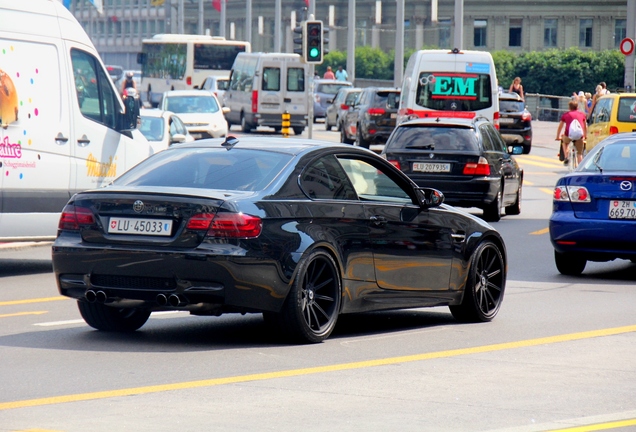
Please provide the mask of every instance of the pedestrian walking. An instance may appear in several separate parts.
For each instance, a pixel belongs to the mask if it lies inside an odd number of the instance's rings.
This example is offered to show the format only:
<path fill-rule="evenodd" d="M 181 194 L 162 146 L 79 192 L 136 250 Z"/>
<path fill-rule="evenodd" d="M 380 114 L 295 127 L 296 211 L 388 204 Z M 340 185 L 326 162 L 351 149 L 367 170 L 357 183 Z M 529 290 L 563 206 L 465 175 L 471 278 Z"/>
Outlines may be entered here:
<path fill-rule="evenodd" d="M 335 78 L 339 81 L 347 81 L 348 79 L 348 75 L 346 71 L 347 70 L 344 70 L 342 66 L 338 66 L 338 70 L 335 73 Z"/>
<path fill-rule="evenodd" d="M 323 78 L 326 79 L 335 79 L 335 76 L 332 70 L 331 66 L 327 66 L 327 71 L 324 73 Z"/>

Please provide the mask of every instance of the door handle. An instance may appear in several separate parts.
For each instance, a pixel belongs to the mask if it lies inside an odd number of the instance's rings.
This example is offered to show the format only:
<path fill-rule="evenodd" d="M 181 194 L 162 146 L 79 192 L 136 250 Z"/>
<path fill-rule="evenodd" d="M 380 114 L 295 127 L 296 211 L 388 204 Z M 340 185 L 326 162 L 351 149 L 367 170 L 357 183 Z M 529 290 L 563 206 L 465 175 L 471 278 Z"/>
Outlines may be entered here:
<path fill-rule="evenodd" d="M 61 145 L 66 143 L 67 141 L 68 143 L 68 138 L 64 136 L 63 135 L 60 131 L 55 138 L 55 141 L 59 144 Z"/>
<path fill-rule="evenodd" d="M 451 237 L 455 243 L 462 243 L 464 242 L 466 237 L 465 233 L 461 232 L 459 233 L 451 233 Z"/>
<path fill-rule="evenodd" d="M 89 140 L 85 133 L 81 138 L 77 140 L 79 146 L 84 147 L 90 144 L 90 138 Z"/>
<path fill-rule="evenodd" d="M 370 219 L 371 223 L 376 226 L 380 226 L 386 224 L 387 222 L 386 218 L 381 216 L 371 216 Z"/>

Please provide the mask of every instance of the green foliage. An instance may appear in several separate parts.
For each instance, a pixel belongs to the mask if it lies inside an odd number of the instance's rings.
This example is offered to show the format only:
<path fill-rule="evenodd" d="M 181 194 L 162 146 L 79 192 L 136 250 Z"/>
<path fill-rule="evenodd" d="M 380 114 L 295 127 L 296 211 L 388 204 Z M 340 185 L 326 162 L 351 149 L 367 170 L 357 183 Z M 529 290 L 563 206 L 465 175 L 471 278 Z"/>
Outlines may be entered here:
<path fill-rule="evenodd" d="M 617 50 L 593 51 L 582 51 L 577 48 L 570 48 L 566 50 L 556 49 L 517 54 L 504 50 L 492 52 L 499 83 L 504 89 L 508 89 L 514 78 L 520 76 L 525 92 L 564 96 L 569 96 L 574 92 L 582 91 L 594 93 L 596 85 L 602 81 L 606 82 L 609 89 L 613 91 L 623 86 L 625 57 Z M 356 48 L 356 77 L 364 79 L 394 80 L 394 51 L 386 53 L 378 49 L 366 46 Z M 321 77 L 329 64 L 334 71 L 340 66 L 346 69 L 347 57 L 344 51 L 333 51 L 325 56 L 323 63 L 315 68 Z M 403 68 L 415 49 L 405 50 Z"/>
<path fill-rule="evenodd" d="M 624 78 L 624 57 L 618 50 L 594 51 L 582 51 L 577 48 L 570 48 L 566 50 L 554 49 L 540 52 L 536 51 L 516 55 L 507 51 L 499 51 L 492 53 L 500 85 L 507 89 L 515 77 L 520 76 L 525 92 L 545 94 L 560 96 L 570 96 L 574 92 L 582 91 L 594 93 L 596 85 L 603 80 L 611 90 L 622 87 Z"/>

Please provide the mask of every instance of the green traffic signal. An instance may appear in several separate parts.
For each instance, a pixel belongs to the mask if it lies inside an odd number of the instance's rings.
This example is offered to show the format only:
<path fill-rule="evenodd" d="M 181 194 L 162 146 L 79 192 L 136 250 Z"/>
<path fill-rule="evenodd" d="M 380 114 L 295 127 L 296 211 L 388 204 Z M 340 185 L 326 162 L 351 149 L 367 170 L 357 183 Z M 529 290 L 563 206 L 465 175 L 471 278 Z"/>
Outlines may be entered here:
<path fill-rule="evenodd" d="M 312 58 L 318 58 L 320 54 L 320 50 L 317 48 L 312 48 L 309 53 L 309 56 Z"/>

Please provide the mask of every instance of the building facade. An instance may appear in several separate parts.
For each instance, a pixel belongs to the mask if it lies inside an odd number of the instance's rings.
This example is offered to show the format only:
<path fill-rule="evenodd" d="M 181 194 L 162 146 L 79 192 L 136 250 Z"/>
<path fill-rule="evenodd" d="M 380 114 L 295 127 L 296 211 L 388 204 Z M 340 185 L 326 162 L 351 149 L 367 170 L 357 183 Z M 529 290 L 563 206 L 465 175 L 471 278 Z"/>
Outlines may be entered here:
<path fill-rule="evenodd" d="M 103 0 L 104 13 L 100 14 L 87 0 L 72 0 L 71 10 L 91 37 L 105 63 L 122 65 L 126 69 L 137 69 L 136 56 L 141 50 L 141 41 L 159 33 L 178 33 L 179 27 L 189 34 L 204 33 L 244 41 L 247 37 L 246 4 L 252 4 L 251 41 L 253 51 L 274 52 L 276 21 L 281 25 L 281 51 L 293 52 L 292 12 L 299 22 L 304 15 L 305 0 L 282 0 L 281 17 L 275 17 L 274 1 L 270 0 L 226 0 L 225 25 L 221 26 L 221 14 L 209 0 Z M 575 47 L 585 50 L 617 49 L 621 40 L 627 36 L 627 0 L 561 0 L 464 0 L 463 35 L 463 48 L 492 51 L 507 50 L 517 53 Z M 405 0 L 404 50 L 427 48 L 454 48 L 454 14 L 455 0 L 438 0 L 437 19 L 432 15 L 431 0 Z M 389 51 L 395 49 L 396 29 L 396 2 L 383 0 L 356 0 L 356 46 L 370 46 Z M 329 26 L 329 50 L 347 51 L 348 0 L 331 0 L 326 2 L 316 0 L 315 17 Z"/>

